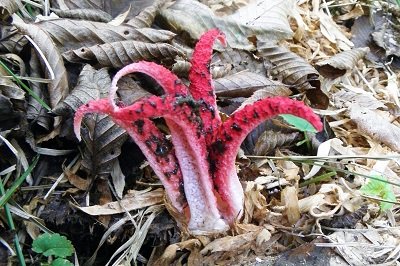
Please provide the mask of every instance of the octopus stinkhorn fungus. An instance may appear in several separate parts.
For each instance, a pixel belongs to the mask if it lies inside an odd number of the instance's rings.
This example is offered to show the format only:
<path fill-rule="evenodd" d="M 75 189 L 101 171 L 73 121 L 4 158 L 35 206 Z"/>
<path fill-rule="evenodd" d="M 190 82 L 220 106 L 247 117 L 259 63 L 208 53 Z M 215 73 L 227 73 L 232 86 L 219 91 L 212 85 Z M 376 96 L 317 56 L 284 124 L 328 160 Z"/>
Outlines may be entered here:
<path fill-rule="evenodd" d="M 108 99 L 101 99 L 88 102 L 76 111 L 73 130 L 80 141 L 80 126 L 83 116 L 87 113 L 98 113 L 110 115 L 113 121 L 125 129 L 141 149 L 155 173 L 164 185 L 166 193 L 171 203 L 176 210 L 186 216 L 189 231 L 194 234 L 225 232 L 242 214 L 244 198 L 244 193 L 236 172 L 235 159 L 240 146 L 247 134 L 263 121 L 280 114 L 291 114 L 307 120 L 318 130 L 322 130 L 322 124 L 318 116 L 313 113 L 311 109 L 299 101 L 281 97 L 263 99 L 248 105 L 233 113 L 226 121 L 222 122 L 219 116 L 209 68 L 214 40 L 218 39 L 225 45 L 224 35 L 216 28 L 202 35 L 194 50 L 189 74 L 190 86 L 186 87 L 177 76 L 164 67 L 154 63 L 142 61 L 128 65 L 119 71 L 113 79 Z M 153 96 L 140 100 L 129 106 L 121 107 L 114 102 L 117 89 L 117 82 L 122 76 L 136 72 L 144 73 L 156 80 L 165 91 L 164 96 Z M 170 131 L 171 138 L 167 138 L 155 125 L 151 119 L 163 117 Z"/>

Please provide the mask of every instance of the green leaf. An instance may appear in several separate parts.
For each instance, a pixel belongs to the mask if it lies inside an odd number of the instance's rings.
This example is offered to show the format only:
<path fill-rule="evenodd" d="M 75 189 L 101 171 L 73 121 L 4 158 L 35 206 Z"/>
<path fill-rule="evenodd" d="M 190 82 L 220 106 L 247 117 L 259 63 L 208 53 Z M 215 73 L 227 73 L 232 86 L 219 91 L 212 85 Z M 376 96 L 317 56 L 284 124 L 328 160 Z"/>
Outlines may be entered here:
<path fill-rule="evenodd" d="M 360 190 L 363 194 L 380 197 L 381 199 L 391 201 L 396 201 L 396 198 L 393 191 L 392 185 L 386 183 L 387 179 L 385 177 L 378 175 L 373 175 L 374 179 L 370 179 L 369 182 L 361 187 Z M 393 204 L 394 203 L 385 202 L 381 201 L 383 202 L 380 202 L 380 207 L 382 211 L 388 210 L 388 209 L 392 208 Z"/>
<path fill-rule="evenodd" d="M 73 266 L 73 262 L 72 264 L 69 260 L 61 258 L 58 258 L 52 262 L 51 265 L 52 266 Z"/>
<path fill-rule="evenodd" d="M 316 133 L 317 131 L 308 121 L 302 118 L 289 114 L 282 114 L 284 115 L 280 115 L 285 121 L 293 126 L 297 129 L 304 132 L 309 132 Z"/>
<path fill-rule="evenodd" d="M 47 257 L 53 255 L 57 257 L 64 258 L 73 254 L 74 250 L 73 246 L 69 240 L 66 237 L 56 233 L 54 234 L 45 233 L 41 235 L 33 241 L 32 246 L 32 250 L 38 253 L 43 253 L 43 255 Z"/>

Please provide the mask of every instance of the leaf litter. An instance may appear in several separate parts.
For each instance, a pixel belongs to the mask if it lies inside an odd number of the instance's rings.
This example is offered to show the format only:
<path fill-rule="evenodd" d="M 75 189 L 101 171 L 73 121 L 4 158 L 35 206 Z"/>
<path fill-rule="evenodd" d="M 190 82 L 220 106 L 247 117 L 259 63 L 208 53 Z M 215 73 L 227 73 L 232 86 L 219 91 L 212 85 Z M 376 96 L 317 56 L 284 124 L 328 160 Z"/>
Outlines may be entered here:
<path fill-rule="evenodd" d="M 48 6 L 29 1 L 26 6 L 8 0 L 0 3 L 1 34 L 0 49 L 2 62 L 7 54 L 21 58 L 19 65 L 4 61 L 36 94 L 53 108 L 49 113 L 34 98 L 23 92 L 17 82 L 0 67 L 1 109 L 1 178 L 7 190 L 29 165 L 36 152 L 49 148 L 54 151 L 41 157 L 34 171 L 9 202 L 19 233 L 37 237 L 37 230 L 52 230 L 66 235 L 72 242 L 80 262 L 116 265 L 132 261 L 153 265 L 180 264 L 197 265 L 214 263 L 234 265 L 252 265 L 283 252 L 291 254 L 293 248 L 319 235 L 317 246 L 332 249 L 351 265 L 378 263 L 395 264 L 400 256 L 398 203 L 399 187 L 399 111 L 398 32 L 398 6 L 375 1 L 371 6 L 362 1 L 337 5 L 323 1 L 253 1 L 205 1 L 181 0 L 164 5 L 163 1 L 123 1 L 119 9 L 97 1 L 49 1 Z M 317 108 L 316 113 L 324 114 L 325 132 L 317 134 L 320 143 L 330 143 L 313 148 L 301 132 L 290 131 L 281 119 L 273 119 L 250 134 L 243 145 L 249 159 L 248 164 L 239 159 L 236 166 L 245 192 L 244 215 L 226 235 L 192 237 L 184 229 L 184 221 L 170 207 L 157 177 L 145 163 L 139 149 L 126 137 L 126 133 L 105 116 L 85 117 L 84 142 L 79 144 L 72 134 L 72 115 L 79 106 L 91 100 L 106 97 L 113 74 L 123 66 L 141 60 L 150 60 L 174 70 L 181 78 L 186 78 L 193 45 L 204 31 L 215 27 L 225 32 L 229 48 L 217 47 L 210 65 L 222 118 L 244 104 L 273 95 L 296 97 Z M 118 104 L 127 105 L 149 94 L 157 94 L 160 90 L 154 81 L 143 75 L 133 75 L 120 81 Z M 373 197 L 360 192 L 371 182 L 376 182 Z M 168 128 L 163 120 L 154 120 L 158 128 L 168 134 Z M 24 253 L 28 259 L 31 242 L 28 236 L 25 240 Z M 358 21 L 370 17 L 376 22 L 372 26 Z M 384 186 L 373 178 L 378 175 L 387 180 Z M 19 157 L 11 156 L 10 147 L 18 150 Z M 119 15 L 119 25 L 107 24 Z M 58 15 L 46 18 L 45 9 Z M 150 226 L 166 228 L 156 233 Z M 60 151 L 75 149 L 71 156 Z M 37 23 L 30 18 L 45 15 Z M 177 68 L 176 62 L 183 62 L 181 70 Z M 254 148 L 246 150 L 252 140 Z M 302 253 L 302 259 L 311 260 Z"/>

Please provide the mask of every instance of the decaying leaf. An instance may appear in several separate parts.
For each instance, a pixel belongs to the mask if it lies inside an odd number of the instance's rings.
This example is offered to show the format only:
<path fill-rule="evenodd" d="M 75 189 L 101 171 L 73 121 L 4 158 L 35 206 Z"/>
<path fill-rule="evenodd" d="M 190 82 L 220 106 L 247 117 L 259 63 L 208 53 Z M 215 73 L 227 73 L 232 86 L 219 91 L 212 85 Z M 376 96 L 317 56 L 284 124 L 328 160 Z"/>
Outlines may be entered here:
<path fill-rule="evenodd" d="M 160 188 L 152 191 L 136 191 L 130 194 L 124 195 L 126 196 L 122 200 L 108 203 L 104 205 L 95 205 L 87 207 L 77 207 L 82 211 L 90 215 L 95 215 L 93 216 L 102 215 L 109 215 L 113 214 L 122 213 L 129 211 L 135 210 L 154 205 L 161 204 L 164 199 L 164 190 Z"/>
<path fill-rule="evenodd" d="M 240 105 L 239 109 L 243 108 L 246 105 L 251 104 L 262 99 L 270 97 L 283 96 L 288 96 L 292 94 L 291 90 L 286 87 L 282 86 L 273 86 L 262 89 L 256 91 Z"/>
<path fill-rule="evenodd" d="M 72 91 L 68 97 L 55 108 L 53 110 L 54 113 L 60 115 L 71 113 L 77 109 L 77 108 L 91 100 L 100 98 L 105 96 L 111 84 L 111 80 L 108 74 L 108 70 L 104 68 L 97 71 L 90 65 L 85 65 L 80 74 L 78 80 L 76 87 Z"/>
<path fill-rule="evenodd" d="M 358 93 L 350 91 L 342 90 L 340 90 L 340 91 L 332 95 L 333 101 L 334 101 L 334 105 L 338 108 L 342 108 L 346 107 L 350 104 L 357 104 L 361 107 L 367 108 L 371 110 L 374 110 L 380 108 L 386 108 L 386 107 L 382 102 L 378 100 L 369 93 L 368 92 L 362 93 Z"/>
<path fill-rule="evenodd" d="M 396 264 L 398 259 L 398 248 L 400 244 L 399 234 L 400 234 L 398 227 L 388 227 L 386 228 L 369 228 L 368 231 L 350 230 L 339 230 L 329 235 L 329 239 L 330 243 L 323 244 L 323 243 L 316 245 L 323 246 L 330 246 L 335 247 L 336 251 L 346 260 L 346 262 L 355 265 L 362 265 L 381 264 L 384 260 L 388 264 Z M 357 245 L 347 245 L 342 243 L 357 243 Z"/>
<path fill-rule="evenodd" d="M 243 246 L 248 246 L 248 248 L 251 244 L 256 238 L 259 233 L 259 232 L 255 231 L 257 232 L 250 232 L 243 234 L 235 236 L 228 236 L 216 239 L 209 244 L 204 247 L 201 251 L 201 254 L 204 255 L 210 252 L 211 253 L 225 251 L 235 251 L 239 250 L 243 248 Z"/>
<path fill-rule="evenodd" d="M 54 108 L 57 104 L 61 102 L 67 96 L 69 92 L 69 88 L 67 76 L 67 72 L 62 58 L 60 53 L 54 44 L 54 43 L 48 34 L 35 24 L 27 24 L 21 21 L 14 20 L 14 24 L 20 31 L 29 36 L 36 44 L 46 59 L 49 63 L 49 66 L 54 74 L 54 79 L 49 83 L 47 88 L 49 96 L 50 107 Z M 41 59 L 42 67 L 45 71 L 45 77 L 48 78 L 51 76 L 50 71 L 43 61 Z"/>
<path fill-rule="evenodd" d="M 18 11 L 18 6 L 15 0 L 1 0 L 0 3 L 0 20 L 4 21 L 5 20 L 8 18 L 14 13 Z"/>
<path fill-rule="evenodd" d="M 294 142 L 298 140 L 299 136 L 299 132 L 288 133 L 278 132 L 272 130 L 269 130 L 265 131 L 259 136 L 255 145 L 253 153 L 256 155 L 266 155 L 272 152 L 278 148 L 279 148 L 293 144 Z"/>
<path fill-rule="evenodd" d="M 348 50 L 355 45 L 345 36 L 345 35 L 341 30 L 337 24 L 333 21 L 332 17 L 328 15 L 327 15 L 322 9 L 318 11 L 316 15 L 319 16 L 321 33 L 331 42 L 337 44 L 338 47 L 342 50 Z"/>
<path fill-rule="evenodd" d="M 65 59 L 71 62 L 87 62 L 96 63 L 103 67 L 109 67 L 120 68 L 131 63 L 142 60 L 149 61 L 160 61 L 164 63 L 171 64 L 176 56 L 183 56 L 183 53 L 171 45 L 166 43 L 150 43 L 129 40 L 125 41 L 113 42 L 87 47 L 83 47 L 63 53 Z"/>
<path fill-rule="evenodd" d="M 0 43 L 0 51 L 2 52 L 19 53 L 27 43 L 28 42 L 17 29 L 17 27 L 4 25 L 0 27 L 0 36 L 2 41 Z"/>
<path fill-rule="evenodd" d="M 66 10 L 56 9 L 52 9 L 50 10 L 59 16 L 59 17 L 64 18 L 78 19 L 92 21 L 104 22 L 108 22 L 112 20 L 112 16 L 102 10 L 98 9 L 76 9 Z"/>
<path fill-rule="evenodd" d="M 250 52 L 238 49 L 230 49 L 228 48 L 223 51 L 214 53 L 212 59 L 212 68 L 214 73 L 217 67 L 225 69 L 228 65 L 230 68 L 229 74 L 233 74 L 238 72 L 247 71 L 253 72 L 255 73 L 265 75 L 265 68 L 264 63 L 261 59 L 257 58 Z M 213 73 L 213 77 L 216 78 L 215 76 Z"/>
<path fill-rule="evenodd" d="M 112 168 L 114 160 L 119 156 L 122 143 L 126 140 L 127 136 L 126 132 L 122 128 L 115 125 L 111 118 L 105 115 L 96 115 L 92 116 L 87 116 L 84 121 L 86 128 L 82 131 L 85 144 L 83 155 L 82 167 L 87 170 L 90 174 L 94 176 L 98 174 L 109 174 Z M 78 84 L 67 98 L 52 111 L 57 114 L 70 114 L 80 106 L 91 100 L 105 97 L 108 90 L 111 85 L 111 81 L 106 68 L 96 70 L 88 64 L 83 69 L 78 79 Z"/>
<path fill-rule="evenodd" d="M 0 92 L 5 96 L 11 99 L 20 100 L 24 100 L 25 94 L 25 93 L 18 85 L 13 82 L 11 78 L 7 78 L 2 76 L 7 76 L 8 74 L 4 68 L 0 67 Z"/>
<path fill-rule="evenodd" d="M 291 10 L 292 1 L 283 1 L 279 0 L 273 1 L 258 1 L 244 9 L 242 13 L 233 14 L 225 17 L 218 17 L 206 6 L 194 0 L 178 0 L 171 6 L 161 11 L 161 14 L 174 29 L 187 32 L 191 38 L 197 40 L 201 34 L 210 29 L 214 28 L 218 28 L 226 34 L 227 41 L 230 47 L 247 50 L 254 50 L 254 45 L 248 38 L 255 38 L 262 41 L 269 41 L 273 42 L 281 39 L 290 37 L 292 34 L 287 18 Z"/>
<path fill-rule="evenodd" d="M 369 48 L 367 47 L 365 48 L 357 48 L 339 53 L 328 59 L 317 63 L 319 73 L 325 77 L 333 79 L 344 75 L 347 71 L 355 68 L 359 60 L 365 56 L 369 52 Z"/>
<path fill-rule="evenodd" d="M 281 201 L 283 206 L 285 206 L 285 214 L 287 218 L 290 225 L 292 225 L 296 223 L 300 218 L 300 212 L 298 200 L 297 191 L 295 187 L 291 186 L 287 186 L 282 190 L 281 195 Z"/>
<path fill-rule="evenodd" d="M 88 47 L 98 44 L 128 40 L 142 41 L 151 43 L 168 42 L 176 35 L 170 31 L 162 30 L 158 30 L 150 28 L 146 28 L 136 29 L 130 25 L 124 24 L 117 27 L 101 22 L 94 22 L 82 20 L 62 19 L 56 19 L 39 22 L 35 24 L 43 30 L 47 31 L 62 52 L 79 48 L 83 46 Z"/>
<path fill-rule="evenodd" d="M 319 72 L 314 68 L 304 59 L 286 48 L 265 43 L 260 45 L 258 49 L 260 56 L 271 62 L 272 66 L 271 74 L 279 79 L 285 84 L 295 86 L 295 88 L 301 91 L 306 91 L 308 97 L 313 105 L 314 106 L 320 109 L 326 109 L 329 103 L 329 99 L 320 89 Z"/>
<path fill-rule="evenodd" d="M 49 116 L 46 109 L 35 99 L 30 95 L 29 99 L 27 111 L 27 119 L 34 120 L 37 124 L 46 129 L 49 130 L 51 125 L 51 120 Z M 39 60 L 36 54 L 34 49 L 31 49 L 31 58 L 29 62 L 30 73 L 30 77 L 42 77 L 41 73 L 40 69 L 41 69 Z M 45 99 L 44 92 L 44 85 L 38 82 L 30 81 L 30 87 L 40 98 Z"/>
<path fill-rule="evenodd" d="M 142 28 L 151 27 L 156 16 L 159 14 L 160 10 L 165 3 L 167 1 L 159 0 L 155 0 L 153 4 L 145 8 L 135 17 L 126 22 L 128 23 L 127 24 L 131 25 L 136 28 Z"/>
<path fill-rule="evenodd" d="M 350 118 L 357 124 L 358 130 L 364 134 L 368 135 L 372 138 L 385 144 L 389 147 L 395 151 L 400 152 L 400 128 L 394 125 L 382 116 L 375 112 L 363 107 L 361 107 L 355 104 L 350 107 L 349 114 Z"/>
<path fill-rule="evenodd" d="M 269 79 L 262 75 L 247 71 L 243 71 L 225 77 L 213 80 L 214 87 L 217 95 L 224 97 L 248 97 L 252 95 L 256 91 L 261 89 L 270 88 L 276 88 L 281 87 L 284 85 L 276 81 L 273 81 Z"/>

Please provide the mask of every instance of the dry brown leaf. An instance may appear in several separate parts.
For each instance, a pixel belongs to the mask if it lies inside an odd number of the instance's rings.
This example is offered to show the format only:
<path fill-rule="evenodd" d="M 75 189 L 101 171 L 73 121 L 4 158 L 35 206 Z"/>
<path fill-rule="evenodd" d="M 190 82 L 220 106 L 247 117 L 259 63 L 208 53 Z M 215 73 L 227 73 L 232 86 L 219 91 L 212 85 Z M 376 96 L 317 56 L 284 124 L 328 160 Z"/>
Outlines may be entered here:
<path fill-rule="evenodd" d="M 70 183 L 77 188 L 81 190 L 86 191 L 89 187 L 92 181 L 89 179 L 84 179 L 82 178 L 78 175 L 74 173 L 67 169 L 63 172 L 65 172 L 65 175 Z"/>
<path fill-rule="evenodd" d="M 295 86 L 295 88 L 301 91 L 306 91 L 308 99 L 309 99 L 314 107 L 321 109 L 326 109 L 329 104 L 329 98 L 321 91 L 318 71 L 314 68 L 303 58 L 284 47 L 263 43 L 258 48 L 258 54 L 270 62 L 273 66 L 271 72 L 272 75 L 280 80 L 285 84 Z"/>
<path fill-rule="evenodd" d="M 255 239 L 256 239 L 259 232 L 250 232 L 248 233 L 247 233 L 235 236 L 228 236 L 216 239 L 207 245 L 201 250 L 201 254 L 204 255 L 208 253 L 223 252 L 233 251 L 237 251 L 241 249 L 245 246 L 250 246 Z"/>
<path fill-rule="evenodd" d="M 385 144 L 393 150 L 399 153 L 400 149 L 400 128 L 390 123 L 388 119 L 382 116 L 375 112 L 363 107 L 361 107 L 355 104 L 350 107 L 349 114 L 350 118 L 357 124 L 358 131 L 369 136 L 373 139 L 381 142 Z"/>
<path fill-rule="evenodd" d="M 365 56 L 369 51 L 369 47 L 363 48 L 357 48 L 339 53 L 328 59 L 317 63 L 319 73 L 325 77 L 333 79 L 337 78 L 345 74 L 349 70 L 351 70 L 355 68 L 359 60 Z"/>
<path fill-rule="evenodd" d="M 316 15 L 317 15 L 320 21 L 320 29 L 322 34 L 331 42 L 337 44 L 338 47 L 342 50 L 347 50 L 351 49 L 354 45 L 345 35 L 339 26 L 333 21 L 332 17 L 328 15 L 327 15 L 322 9 L 318 11 Z"/>
<path fill-rule="evenodd" d="M 49 130 L 51 126 L 51 120 L 49 115 L 47 115 L 47 110 L 35 99 L 31 96 L 29 96 L 27 111 L 27 118 L 30 120 L 34 120 L 37 124 L 46 129 Z M 29 63 L 30 73 L 30 77 L 36 77 L 38 78 L 42 76 L 40 69 L 41 69 L 39 60 L 34 49 L 31 49 L 31 57 Z M 38 82 L 30 81 L 30 87 L 35 94 L 39 97 L 43 99 L 47 99 L 44 94 L 44 84 Z"/>
<path fill-rule="evenodd" d="M 1 35 L 0 50 L 2 52 L 7 52 L 19 54 L 20 52 L 27 43 L 28 42 L 26 38 L 23 38 L 22 34 L 18 31 L 16 27 L 4 25 L 0 27 L 0 37 Z"/>
<path fill-rule="evenodd" d="M 177 258 L 177 252 L 185 249 L 193 252 L 198 249 L 202 246 L 202 243 L 197 239 L 190 239 L 185 241 L 170 245 L 167 247 L 162 255 L 153 265 L 172 265 L 172 264 Z"/>
<path fill-rule="evenodd" d="M 136 28 L 152 27 L 151 26 L 155 18 L 159 13 L 162 7 L 165 3 L 167 1 L 161 0 L 155 0 L 153 4 L 145 8 L 135 17 L 126 22 L 128 24 Z"/>
<path fill-rule="evenodd" d="M 89 173 L 94 176 L 98 174 L 109 174 L 112 168 L 114 160 L 119 156 L 122 143 L 126 140 L 127 136 L 125 130 L 118 126 L 106 115 L 95 115 L 84 117 L 84 122 L 85 128 L 82 129 L 82 135 L 85 145 L 83 156 L 82 166 Z M 70 114 L 77 110 L 80 106 L 85 104 L 90 100 L 102 98 L 106 97 L 108 90 L 111 85 L 111 81 L 107 69 L 96 70 L 88 64 L 83 69 L 78 79 L 78 84 L 67 98 L 54 109 L 53 112 L 60 115 Z"/>
<path fill-rule="evenodd" d="M 90 65 L 85 65 L 82 70 L 78 78 L 78 81 L 76 86 L 64 101 L 60 103 L 57 107 L 53 109 L 53 113 L 60 115 L 71 113 L 76 110 L 82 105 L 86 103 L 91 100 L 98 99 L 102 97 L 105 97 L 111 85 L 111 80 L 108 73 L 107 69 L 104 68 L 97 71 Z"/>
<path fill-rule="evenodd" d="M 398 227 L 389 227 L 376 229 L 371 227 L 366 230 L 356 230 L 336 231 L 332 234 L 328 238 L 331 243 L 316 243 L 317 246 L 328 247 L 326 246 L 334 247 L 339 254 L 345 259 L 347 263 L 354 265 L 369 265 L 380 264 L 383 262 L 387 265 L 396 265 L 398 261 L 400 241 L 399 237 L 400 233 Z"/>
<path fill-rule="evenodd" d="M 14 19 L 13 23 L 20 31 L 29 36 L 36 44 L 48 62 L 54 74 L 54 79 L 49 83 L 47 88 L 49 96 L 50 107 L 53 108 L 59 103 L 67 96 L 69 92 L 69 88 L 67 76 L 67 72 L 61 55 L 54 43 L 48 34 L 43 30 L 35 24 L 27 24 L 21 21 Z M 49 78 L 51 74 L 41 59 L 42 67 L 45 71 L 45 77 Z"/>
<path fill-rule="evenodd" d="M 281 195 L 281 202 L 284 207 L 285 205 L 285 210 L 284 212 L 287 218 L 290 225 L 294 225 L 300 218 L 300 210 L 298 201 L 297 191 L 295 187 L 291 186 L 287 186 L 282 190 Z"/>
<path fill-rule="evenodd" d="M 282 147 L 291 145 L 292 144 L 296 141 L 298 140 L 300 132 L 286 133 L 282 132 L 278 132 L 271 130 L 267 130 L 262 133 L 258 138 L 254 148 L 254 155 L 259 155 L 264 156 L 274 151 L 278 148 L 282 148 Z"/>
<path fill-rule="evenodd" d="M 18 85 L 13 82 L 11 78 L 7 78 L 2 76 L 8 76 L 8 72 L 0 66 L 0 92 L 5 96 L 11 99 L 18 100 L 24 100 L 25 98 L 25 92 Z"/>
<path fill-rule="evenodd" d="M 269 79 L 262 75 L 247 71 L 243 71 L 225 77 L 213 80 L 213 83 L 216 94 L 221 97 L 248 97 L 252 95 L 256 91 L 262 89 L 268 88 L 271 90 L 277 89 L 283 86 L 283 84 Z"/>
<path fill-rule="evenodd" d="M 171 45 L 166 43 L 150 43 L 128 40 L 126 41 L 114 42 L 97 45 L 89 47 L 83 47 L 63 53 L 63 57 L 70 62 L 87 62 L 96 63 L 102 67 L 109 67 L 120 68 L 128 64 L 142 60 L 161 62 L 165 64 L 171 64 L 176 56 L 183 56 L 183 53 Z"/>
<path fill-rule="evenodd" d="M 292 33 L 287 17 L 293 10 L 292 6 L 294 2 L 277 0 L 269 1 L 257 1 L 234 14 L 224 17 L 218 17 L 206 6 L 194 0 L 178 0 L 171 6 L 161 11 L 161 14 L 164 18 L 174 29 L 187 32 L 192 39 L 198 39 L 200 35 L 209 29 L 218 28 L 226 34 L 228 44 L 234 48 L 248 50 L 252 50 L 255 48 L 250 39 L 255 37 L 259 40 L 264 41 L 274 41 L 286 38 L 291 37 Z"/>
<path fill-rule="evenodd" d="M 129 211 L 140 209 L 146 207 L 163 203 L 164 195 L 164 190 L 160 188 L 152 191 L 136 191 L 130 194 L 128 193 L 122 200 L 108 203 L 104 205 L 95 205 L 87 207 L 76 207 L 86 213 L 90 215 L 96 216 L 101 215 L 109 215 L 113 214 L 122 213 Z"/>
<path fill-rule="evenodd" d="M 251 181 L 247 181 L 245 186 L 244 215 L 243 224 L 249 224 L 253 221 L 257 221 L 260 222 L 264 220 L 266 216 L 267 210 L 267 204 L 265 196 L 261 192 L 264 186 L 259 185 L 255 182 Z"/>
<path fill-rule="evenodd" d="M 18 11 L 18 6 L 15 0 L 0 0 L 0 19 L 1 21 L 5 21 L 7 19 L 14 13 Z"/>
<path fill-rule="evenodd" d="M 253 72 L 258 74 L 265 75 L 265 69 L 264 62 L 258 58 L 257 58 L 251 53 L 247 51 L 238 49 L 232 49 L 228 48 L 221 52 L 217 52 L 213 54 L 211 66 L 214 78 L 219 78 L 223 75 L 215 75 L 219 72 L 217 68 L 224 69 L 228 69 L 230 74 L 233 74 L 238 72 L 247 71 Z M 224 71 L 225 75 L 228 72 Z"/>
<path fill-rule="evenodd" d="M 130 25 L 124 24 L 117 27 L 101 22 L 94 22 L 82 20 L 62 19 L 56 19 L 39 22 L 35 24 L 42 29 L 48 32 L 62 52 L 79 48 L 83 46 L 88 47 L 99 44 L 129 40 L 141 41 L 153 43 L 166 42 L 171 41 L 175 34 L 169 31 L 163 30 L 158 30 L 150 28 L 146 28 L 136 29 Z"/>
<path fill-rule="evenodd" d="M 268 97 L 283 96 L 288 96 L 292 94 L 291 90 L 283 86 L 278 86 L 280 87 L 269 87 L 265 89 L 261 89 L 254 92 L 253 95 L 245 100 L 238 109 L 243 108 L 245 105 L 254 103 L 255 102 Z"/>
<path fill-rule="evenodd" d="M 342 90 L 338 92 L 333 94 L 332 96 L 335 107 L 339 108 L 344 108 L 352 104 L 357 104 L 361 107 L 367 108 L 371 110 L 376 110 L 374 109 L 382 108 L 386 109 L 386 107 L 381 101 L 377 100 L 374 96 L 367 92 L 363 93 L 358 93 L 350 91 Z"/>
<path fill-rule="evenodd" d="M 102 10 L 98 9 L 73 9 L 67 10 L 55 9 L 51 9 L 51 11 L 58 15 L 61 18 L 65 18 L 78 19 L 92 21 L 104 22 L 108 22 L 112 20 L 112 16 Z"/>
<path fill-rule="evenodd" d="M 112 196 L 110 188 L 109 188 L 107 180 L 103 178 L 100 178 L 96 180 L 96 185 L 95 190 L 96 188 L 96 193 L 99 195 L 98 202 L 100 205 L 104 205 L 110 203 L 112 200 Z M 105 228 L 108 228 L 109 223 L 111 219 L 111 215 L 101 215 L 97 218 Z"/>

